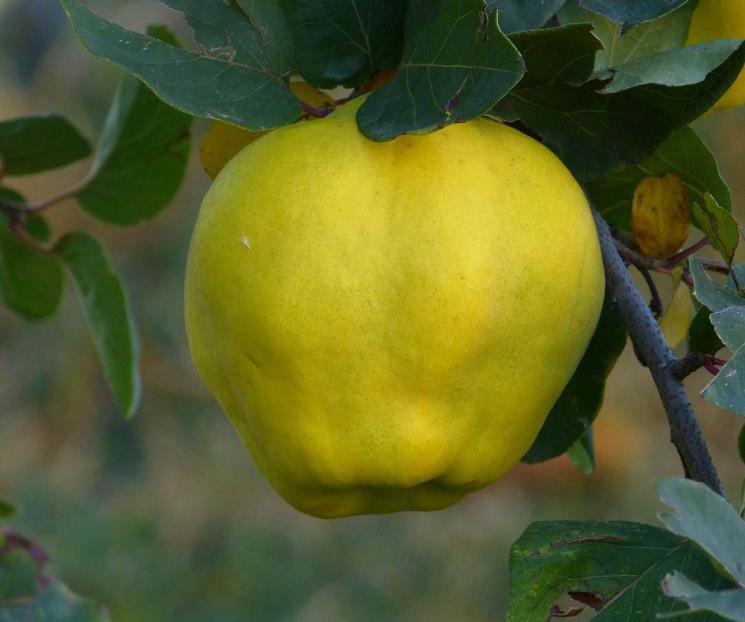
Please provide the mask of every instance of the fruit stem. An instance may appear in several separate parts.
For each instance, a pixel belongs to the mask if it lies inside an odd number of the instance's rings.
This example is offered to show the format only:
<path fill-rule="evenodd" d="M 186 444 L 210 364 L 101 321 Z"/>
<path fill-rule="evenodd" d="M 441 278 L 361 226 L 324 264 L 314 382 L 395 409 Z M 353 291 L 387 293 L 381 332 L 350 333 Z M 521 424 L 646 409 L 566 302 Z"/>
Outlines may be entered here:
<path fill-rule="evenodd" d="M 678 361 L 665 340 L 649 307 L 634 283 L 613 237 L 609 226 L 599 213 L 593 209 L 593 214 L 602 252 L 608 290 L 628 327 L 631 338 L 650 371 L 667 414 L 671 435 L 671 440 L 680 455 L 686 476 L 703 483 L 719 494 L 724 495 L 720 480 L 689 399 L 681 380 L 675 372 Z"/>

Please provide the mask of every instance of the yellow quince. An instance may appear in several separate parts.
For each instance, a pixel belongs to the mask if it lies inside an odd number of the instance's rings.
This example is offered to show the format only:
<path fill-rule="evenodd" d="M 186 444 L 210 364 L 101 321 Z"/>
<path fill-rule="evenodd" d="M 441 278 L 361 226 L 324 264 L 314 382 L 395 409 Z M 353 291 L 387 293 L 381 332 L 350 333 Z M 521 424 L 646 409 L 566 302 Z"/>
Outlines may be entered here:
<path fill-rule="evenodd" d="M 535 140 L 503 124 L 484 119 L 455 124 L 429 135 L 405 135 L 381 144 L 368 139 L 358 130 L 354 117 L 362 99 L 356 99 L 323 118 L 279 128 L 243 149 L 222 171 L 205 197 L 191 245 L 186 282 L 186 320 L 191 352 L 197 368 L 267 479 L 288 502 L 305 513 L 321 517 L 445 508 L 503 475 L 521 459 L 574 371 L 595 329 L 604 296 L 603 268 L 593 220 L 582 190 L 558 158 Z"/>
<path fill-rule="evenodd" d="M 712 40 L 732 38 L 739 39 L 745 38 L 745 0 L 699 0 L 698 5 L 693 14 L 687 44 L 692 45 Z M 719 101 L 713 106 L 712 111 L 718 110 L 723 108 L 739 106 L 745 102 L 745 70 Z"/>

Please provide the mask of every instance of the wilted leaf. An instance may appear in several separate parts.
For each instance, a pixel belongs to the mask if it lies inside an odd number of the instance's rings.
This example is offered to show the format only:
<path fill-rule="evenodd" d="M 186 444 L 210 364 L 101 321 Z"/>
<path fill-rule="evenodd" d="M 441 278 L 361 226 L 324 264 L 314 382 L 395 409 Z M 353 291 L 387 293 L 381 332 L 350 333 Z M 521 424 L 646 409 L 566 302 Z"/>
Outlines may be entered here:
<path fill-rule="evenodd" d="M 671 348 L 675 348 L 686 339 L 693 316 L 693 300 L 688 285 L 681 281 L 682 269 L 681 274 L 676 276 L 674 283 L 674 293 L 668 305 L 659 321 L 661 331 Z"/>
<path fill-rule="evenodd" d="M 68 267 L 77 284 L 90 326 L 93 341 L 116 402 L 125 416 L 131 416 L 136 409 L 139 397 L 138 357 L 136 332 L 121 283 L 97 241 L 86 233 L 74 233 L 64 236 L 57 245 L 56 252 Z"/>
<path fill-rule="evenodd" d="M 662 481 L 657 488 L 660 499 L 674 510 L 674 513 L 662 512 L 658 515 L 660 520 L 670 531 L 693 541 L 718 562 L 731 579 L 741 584 L 745 584 L 745 523 L 726 499 L 701 483 L 681 478 L 669 478 Z"/>
<path fill-rule="evenodd" d="M 88 156 L 91 152 L 89 143 L 70 122 L 61 116 L 52 114 L 24 117 L 0 122 L 0 160 L 7 176 L 32 174 L 65 166 Z"/>
<path fill-rule="evenodd" d="M 193 54 L 154 37 L 131 32 L 96 15 L 76 0 L 60 0 L 78 36 L 89 51 L 110 61 L 143 80 L 159 97 L 172 106 L 195 116 L 219 119 L 250 129 L 259 130 L 269 129 L 295 121 L 300 115 L 300 102 L 289 90 L 279 76 L 272 73 L 274 68 L 265 63 L 266 56 L 257 57 L 256 62 L 249 65 L 237 63 L 229 57 L 222 57 Z M 254 35 L 259 39 L 259 33 L 255 30 Z"/>
<path fill-rule="evenodd" d="M 739 228 L 737 222 L 731 214 L 720 206 L 712 195 L 707 193 L 702 204 L 694 204 L 693 209 L 694 222 L 707 236 L 710 244 L 718 251 L 728 263 L 732 263 L 739 241 Z"/>
<path fill-rule="evenodd" d="M 673 173 L 666 173 L 660 177 L 646 177 L 639 182 L 635 190 L 632 203 L 631 226 L 641 251 L 646 255 L 653 257 L 666 257 L 675 253 L 687 239 L 690 226 L 691 213 L 684 187 L 679 177 Z"/>
<path fill-rule="evenodd" d="M 623 350 L 626 344 L 627 332 L 624 322 L 610 300 L 606 299 L 597 328 L 584 355 L 571 379 L 551 410 L 538 436 L 522 461 L 530 463 L 541 462 L 558 456 L 569 450 L 588 430 L 597 416 L 602 405 L 606 380 Z"/>
<path fill-rule="evenodd" d="M 356 114 L 360 130 L 369 138 L 379 141 L 389 140 L 403 133 L 429 131 L 454 122 L 471 119 L 485 113 L 513 87 L 524 74 L 523 62 L 515 46 L 500 32 L 494 14 L 485 13 L 483 0 L 466 0 L 456 3 L 446 0 L 410 0 L 406 23 L 406 40 L 402 63 L 395 77 L 387 84 L 369 96 Z"/>
<path fill-rule="evenodd" d="M 663 583 L 663 591 L 669 596 L 683 601 L 688 605 L 690 612 L 709 612 L 718 614 L 734 622 L 745 622 L 745 588 L 718 591 L 714 592 L 706 589 L 695 583 L 679 572 L 674 572 L 666 577 Z"/>
<path fill-rule="evenodd" d="M 716 197 L 719 204 L 727 210 L 731 209 L 731 198 L 729 190 L 721 175 L 715 157 L 691 127 L 686 126 L 676 132 L 660 146 L 654 154 L 641 162 L 586 185 L 595 206 L 609 222 L 625 230 L 630 230 L 630 212 L 633 194 L 637 184 L 646 176 L 661 176 L 668 172 L 676 174 L 685 186 L 690 204 L 704 201 L 704 194 L 709 193 Z"/>
<path fill-rule="evenodd" d="M 310 83 L 321 88 L 332 88 L 340 84 L 351 87 L 360 85 L 377 71 L 396 67 L 400 61 L 403 44 L 404 24 L 408 3 L 404 0 L 370 0 L 363 2 L 344 0 L 280 0 L 287 15 L 294 42 L 299 72 Z M 427 11 L 436 11 L 435 6 L 428 6 Z"/>

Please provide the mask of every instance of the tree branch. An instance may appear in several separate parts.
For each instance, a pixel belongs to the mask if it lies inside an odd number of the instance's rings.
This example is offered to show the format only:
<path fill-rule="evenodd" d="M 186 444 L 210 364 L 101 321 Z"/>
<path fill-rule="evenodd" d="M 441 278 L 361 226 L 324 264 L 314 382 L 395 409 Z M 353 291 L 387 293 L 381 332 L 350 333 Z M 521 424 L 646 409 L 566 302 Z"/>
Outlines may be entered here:
<path fill-rule="evenodd" d="M 599 213 L 593 210 L 594 217 L 602 251 L 608 287 L 627 325 L 632 339 L 650 371 L 666 411 L 671 432 L 671 439 L 679 453 L 686 473 L 690 478 L 707 485 L 719 494 L 723 494 L 722 486 L 684 387 L 672 369 L 677 360 L 661 334 L 658 324 L 648 306 L 635 286 L 620 254 L 608 225 Z"/>

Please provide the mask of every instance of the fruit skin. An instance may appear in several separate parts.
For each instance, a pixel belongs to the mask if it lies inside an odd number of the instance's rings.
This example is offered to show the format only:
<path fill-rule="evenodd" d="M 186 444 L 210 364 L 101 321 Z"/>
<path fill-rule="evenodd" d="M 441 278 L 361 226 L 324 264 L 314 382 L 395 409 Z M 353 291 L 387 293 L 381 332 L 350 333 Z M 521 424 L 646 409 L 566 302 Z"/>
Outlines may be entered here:
<path fill-rule="evenodd" d="M 210 179 L 214 180 L 227 163 L 246 146 L 270 131 L 251 131 L 220 121 L 212 121 L 210 124 L 201 146 L 200 157 L 202 164 Z M 304 82 L 299 81 L 290 83 L 289 88 L 300 100 L 317 108 L 333 107 L 335 102 L 332 98 Z"/>
<path fill-rule="evenodd" d="M 737 39 L 745 38 L 745 0 L 699 0 L 699 4 L 693 14 L 687 44 L 691 45 L 712 40 L 733 38 Z M 711 112 L 725 108 L 739 106 L 745 103 L 745 71 L 743 71 L 732 86 L 712 108 Z"/>
<path fill-rule="evenodd" d="M 361 102 L 357 99 L 322 119 L 280 128 L 243 150 L 222 172 L 205 197 L 191 245 L 186 278 L 186 322 L 192 356 L 199 372 L 230 418 L 261 470 L 284 498 L 302 512 L 321 517 L 444 508 L 501 476 L 523 457 L 582 356 L 598 320 L 604 293 L 603 267 L 592 217 L 581 189 L 561 162 L 541 144 L 509 127 L 483 119 L 453 125 L 427 136 L 402 136 L 383 144 L 370 141 L 357 130 L 354 115 Z"/>

